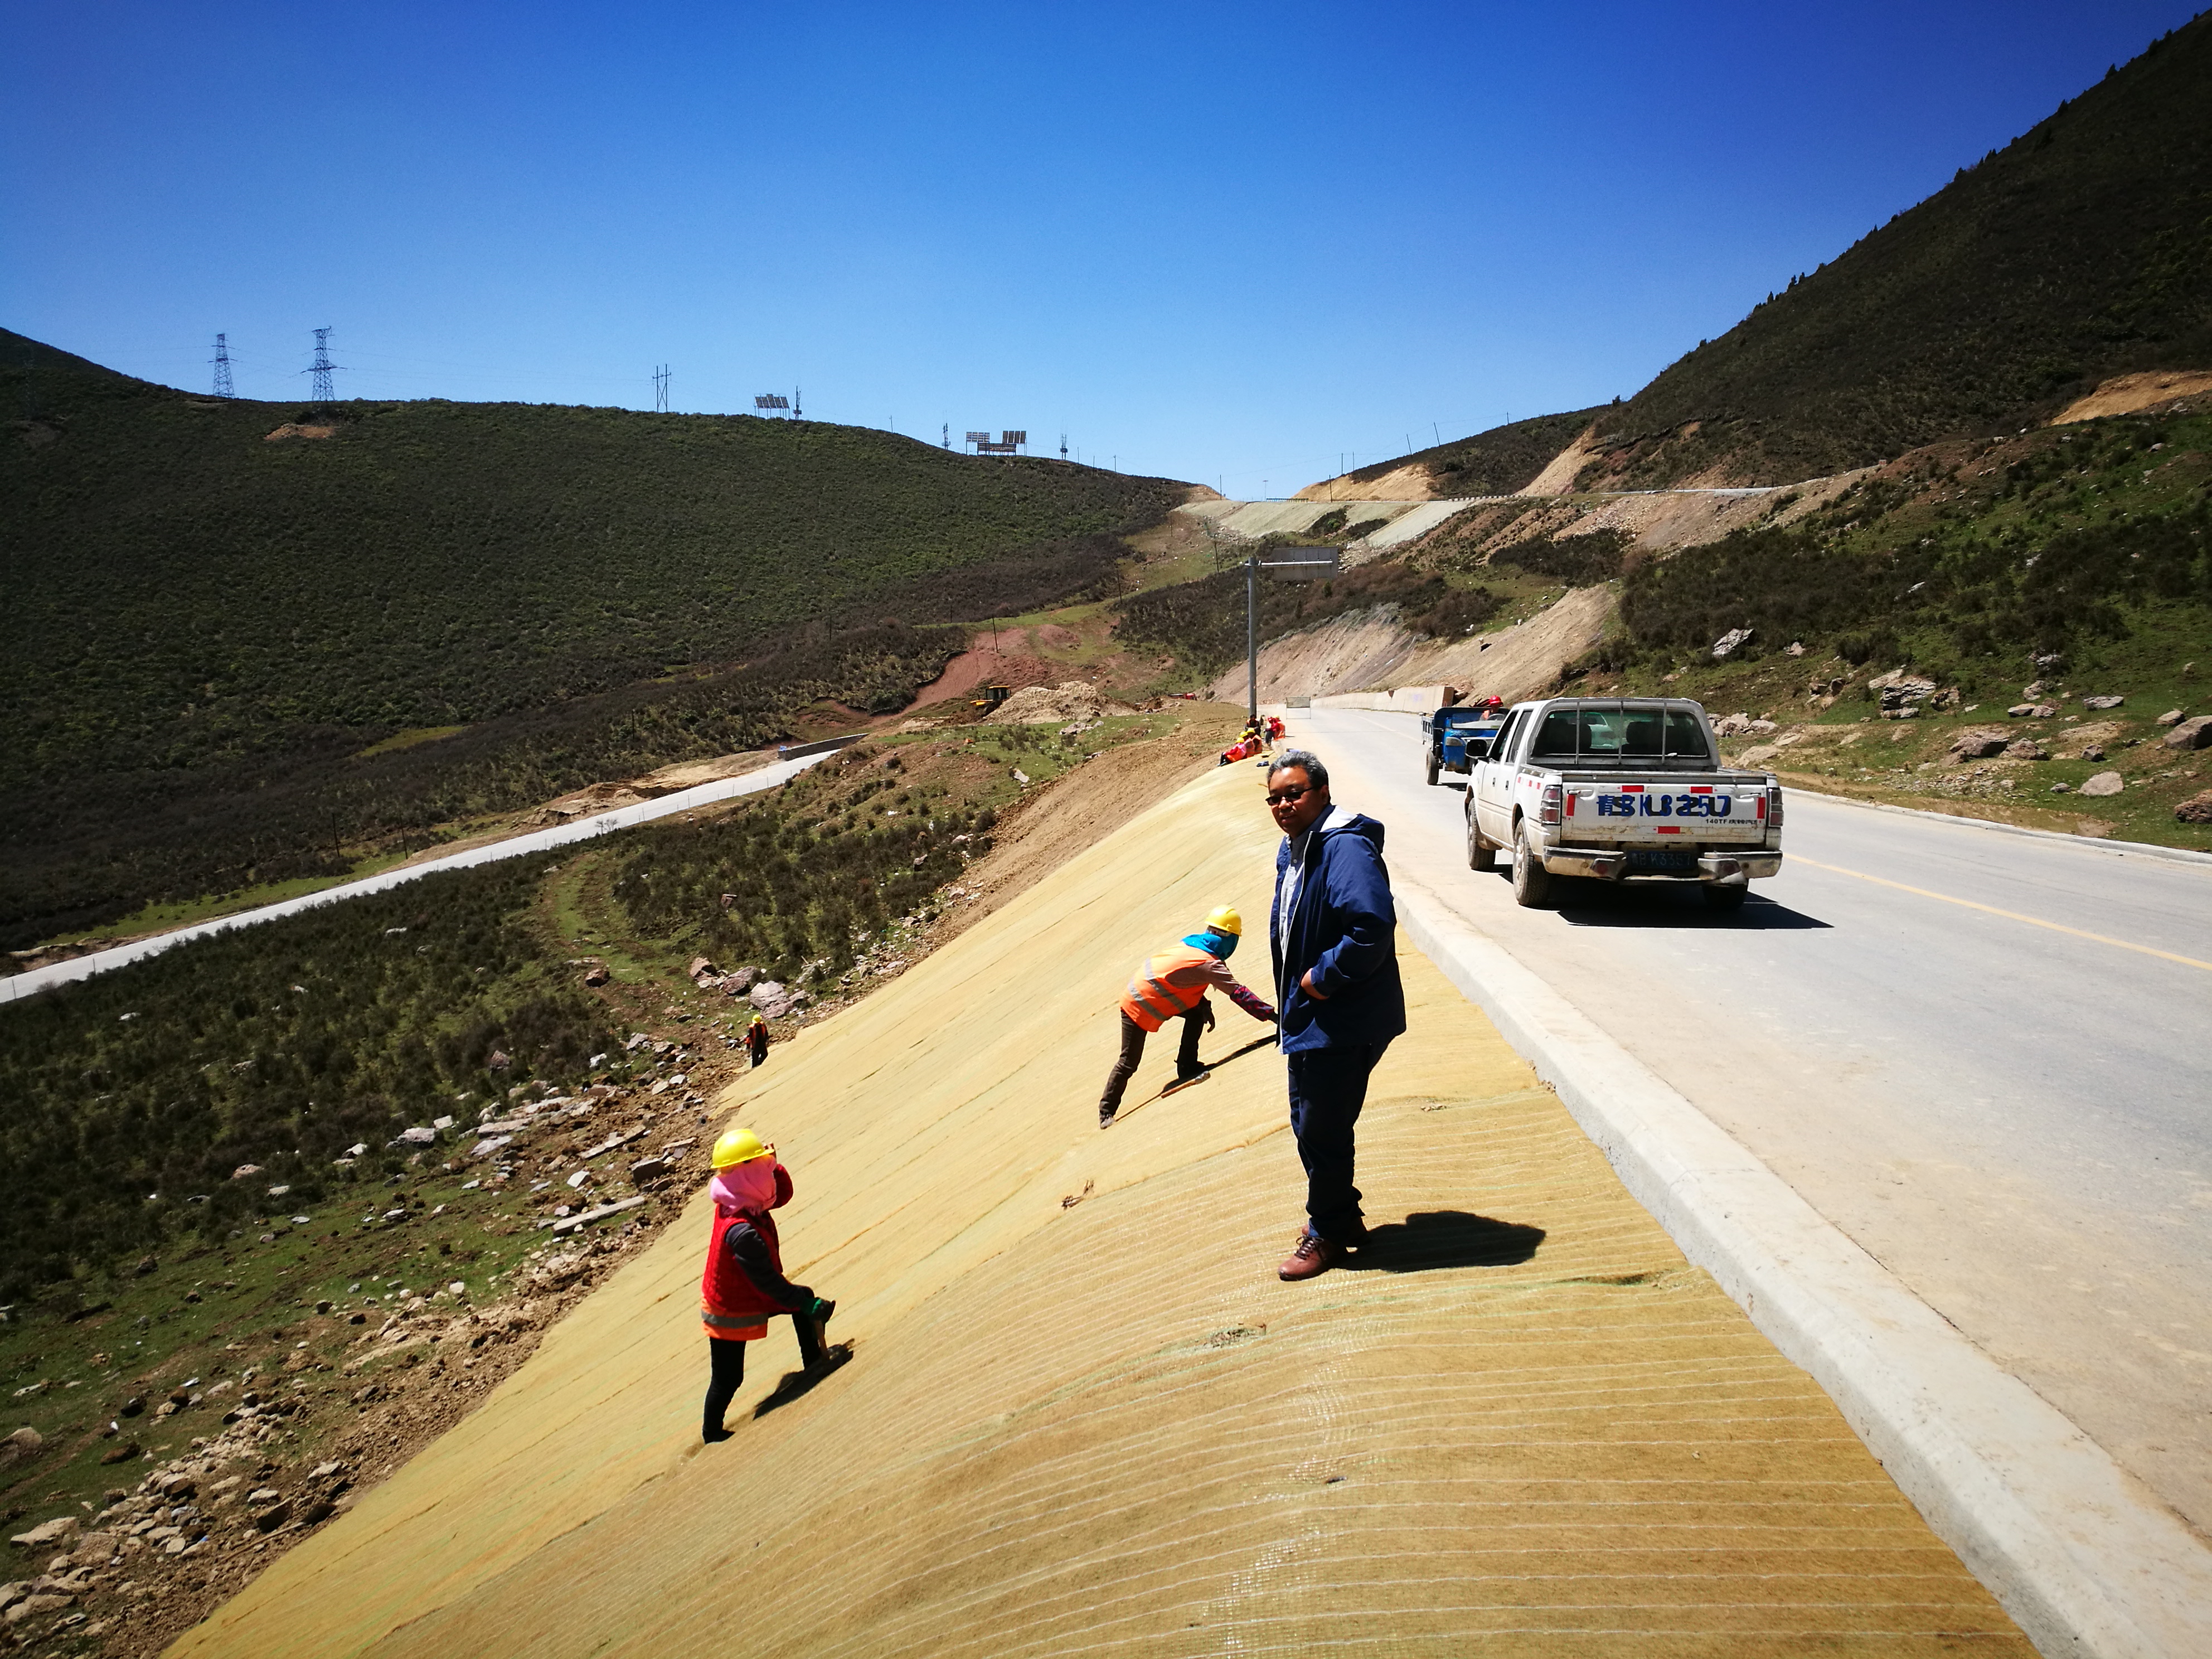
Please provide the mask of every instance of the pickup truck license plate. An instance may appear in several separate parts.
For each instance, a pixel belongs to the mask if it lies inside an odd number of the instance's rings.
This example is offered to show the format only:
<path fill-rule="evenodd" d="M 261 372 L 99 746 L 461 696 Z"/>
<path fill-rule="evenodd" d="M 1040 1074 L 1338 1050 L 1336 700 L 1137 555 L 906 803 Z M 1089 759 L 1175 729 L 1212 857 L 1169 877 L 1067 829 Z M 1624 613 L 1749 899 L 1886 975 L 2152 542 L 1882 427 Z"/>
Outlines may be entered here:
<path fill-rule="evenodd" d="M 1596 793 L 1596 814 L 1601 817 L 1646 817 L 1668 819 L 1724 819 L 1735 816 L 1736 799 L 1726 792 L 1669 793 L 1654 790 L 1633 793 Z"/>
<path fill-rule="evenodd" d="M 1694 849 L 1637 849 L 1627 852 L 1628 867 L 1631 871 L 1689 871 L 1697 868 L 1698 854 Z"/>

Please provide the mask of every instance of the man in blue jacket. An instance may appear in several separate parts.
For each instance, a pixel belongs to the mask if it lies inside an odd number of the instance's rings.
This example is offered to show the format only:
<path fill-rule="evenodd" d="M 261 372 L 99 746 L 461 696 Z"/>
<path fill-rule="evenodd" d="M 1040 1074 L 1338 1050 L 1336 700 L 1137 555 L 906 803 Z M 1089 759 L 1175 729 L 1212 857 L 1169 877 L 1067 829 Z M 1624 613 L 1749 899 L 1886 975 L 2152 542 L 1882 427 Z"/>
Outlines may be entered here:
<path fill-rule="evenodd" d="M 1282 1047 L 1287 1058 L 1291 1127 L 1309 1181 L 1308 1224 L 1279 1273 L 1285 1281 L 1310 1279 L 1334 1266 L 1366 1236 L 1354 1175 L 1354 1133 L 1372 1069 L 1392 1039 L 1406 1030 L 1404 996 L 1395 952 L 1395 908 L 1382 855 L 1384 828 L 1379 822 L 1332 805 L 1326 766 L 1310 752 L 1293 749 L 1281 753 L 1267 772 L 1267 805 L 1285 837 L 1279 852 L 1271 927 Z"/>

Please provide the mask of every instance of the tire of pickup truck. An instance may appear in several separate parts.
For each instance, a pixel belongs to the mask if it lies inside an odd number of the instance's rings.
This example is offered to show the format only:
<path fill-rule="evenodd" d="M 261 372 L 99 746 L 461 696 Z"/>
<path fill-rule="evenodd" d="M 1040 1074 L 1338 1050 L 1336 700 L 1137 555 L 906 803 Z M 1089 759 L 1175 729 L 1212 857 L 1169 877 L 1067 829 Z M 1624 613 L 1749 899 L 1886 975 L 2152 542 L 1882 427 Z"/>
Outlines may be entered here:
<path fill-rule="evenodd" d="M 1439 759 L 1433 755 L 1426 761 L 1425 772 L 1425 782 L 1430 787 L 1434 787 L 1437 784 L 1440 764 Z"/>
<path fill-rule="evenodd" d="M 1703 896 L 1708 908 L 1722 914 L 1734 913 L 1743 906 L 1748 893 L 1747 884 L 1723 884 L 1709 883 L 1702 885 Z"/>
<path fill-rule="evenodd" d="M 1477 830 L 1471 794 L 1465 805 L 1467 862 L 1470 870 L 1480 872 L 1492 872 L 1496 866 L 1496 851 L 1481 836 Z"/>
<path fill-rule="evenodd" d="M 1552 878 L 1530 849 L 1525 826 L 1516 825 L 1512 884 L 1516 903 L 1523 908 L 1548 908 L 1552 899 Z"/>

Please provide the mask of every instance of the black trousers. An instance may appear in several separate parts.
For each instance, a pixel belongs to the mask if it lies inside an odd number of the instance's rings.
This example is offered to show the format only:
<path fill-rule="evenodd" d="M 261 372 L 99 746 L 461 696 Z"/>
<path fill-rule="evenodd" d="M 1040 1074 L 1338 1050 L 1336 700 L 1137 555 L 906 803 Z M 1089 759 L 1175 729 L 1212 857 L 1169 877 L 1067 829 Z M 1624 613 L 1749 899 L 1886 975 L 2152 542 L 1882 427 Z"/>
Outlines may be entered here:
<path fill-rule="evenodd" d="M 1340 1244 L 1357 1244 L 1364 1235 L 1361 1194 L 1354 1183 L 1356 1124 L 1362 1110 L 1370 1074 L 1383 1050 L 1382 1046 L 1330 1047 L 1291 1054 L 1288 1061 L 1291 1125 L 1309 1184 L 1307 1206 L 1311 1233 Z"/>
<path fill-rule="evenodd" d="M 1147 1032 L 1124 1012 L 1121 1016 L 1121 1049 L 1100 1099 L 1101 1117 L 1109 1117 L 1117 1112 L 1128 1082 L 1142 1060 Z M 1214 1023 L 1210 1002 L 1203 999 L 1181 1016 L 1182 1025 L 1177 1062 L 1179 1075 L 1199 1069 L 1198 1048 L 1201 1033 Z"/>
<path fill-rule="evenodd" d="M 710 1382 L 705 1401 L 703 1430 L 710 1436 L 721 1429 L 726 1411 L 744 1380 L 745 1340 L 710 1337 Z M 823 1352 L 815 1325 L 802 1312 L 792 1315 L 803 1364 L 811 1367 L 821 1359 Z"/>

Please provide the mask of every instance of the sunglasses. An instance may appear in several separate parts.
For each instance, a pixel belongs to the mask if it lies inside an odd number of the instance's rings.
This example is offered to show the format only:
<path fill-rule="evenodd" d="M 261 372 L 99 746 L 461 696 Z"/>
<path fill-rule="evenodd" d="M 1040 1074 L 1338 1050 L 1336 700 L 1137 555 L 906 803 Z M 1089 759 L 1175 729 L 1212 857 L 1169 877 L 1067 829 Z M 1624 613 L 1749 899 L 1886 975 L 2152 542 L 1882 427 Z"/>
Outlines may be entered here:
<path fill-rule="evenodd" d="M 1266 797 L 1267 803 L 1271 806 L 1295 803 L 1316 786 L 1308 785 L 1290 787 L 1279 791 L 1270 791 Z"/>

